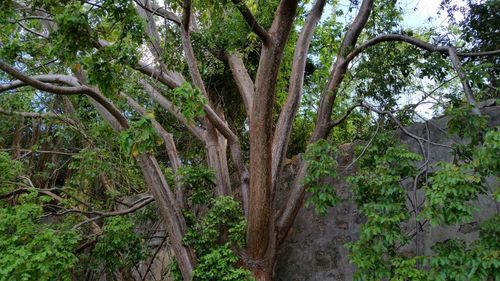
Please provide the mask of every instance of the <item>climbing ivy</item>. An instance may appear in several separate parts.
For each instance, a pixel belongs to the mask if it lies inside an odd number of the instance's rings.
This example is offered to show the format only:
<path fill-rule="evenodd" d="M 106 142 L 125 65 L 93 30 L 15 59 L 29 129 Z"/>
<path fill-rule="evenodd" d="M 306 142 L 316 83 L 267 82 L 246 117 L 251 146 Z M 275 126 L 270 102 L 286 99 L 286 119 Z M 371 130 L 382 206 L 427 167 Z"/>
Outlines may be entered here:
<path fill-rule="evenodd" d="M 171 97 L 173 103 L 180 108 L 181 113 L 189 120 L 194 120 L 194 118 L 204 116 L 204 112 L 203 105 L 207 103 L 206 99 L 201 92 L 197 87 L 193 87 L 190 83 L 185 82 L 171 91 L 172 96 Z"/>
<path fill-rule="evenodd" d="M 10 206 L 2 204 L 0 211 L 0 280 L 5 281 L 21 280 L 25 281 L 38 280 L 44 281 L 59 280 L 71 280 L 70 269 L 77 264 L 78 259 L 74 252 L 81 236 L 66 224 L 62 223 L 56 223 L 46 224 L 41 222 L 39 218 L 43 215 L 42 203 L 50 202 L 51 198 L 46 196 L 38 197 L 38 192 L 32 191 L 19 197 L 18 205 Z"/>
<path fill-rule="evenodd" d="M 253 280 L 249 271 L 238 266 L 237 262 L 239 258 L 232 249 L 235 248 L 242 248 L 245 243 L 245 238 L 246 224 L 239 203 L 230 197 L 224 196 L 213 200 L 210 209 L 204 218 L 200 221 L 193 224 L 184 237 L 184 243 L 190 246 L 192 246 L 199 259 L 198 263 L 193 273 L 193 280 L 204 281 L 215 280 Z"/>
<path fill-rule="evenodd" d="M 120 140 L 121 147 L 125 154 L 131 155 L 135 157 L 143 153 L 150 153 L 154 151 L 157 146 L 163 143 L 162 139 L 158 135 L 152 124 L 151 119 L 144 117 L 136 121 L 131 122 L 131 128 L 121 133 Z"/>
<path fill-rule="evenodd" d="M 124 267 L 130 267 L 145 259 L 148 250 L 144 242 L 133 230 L 134 223 L 127 217 L 111 217 L 105 221 L 103 229 L 103 234 L 97 238 L 97 242 L 90 256 L 91 263 L 94 270 L 112 273 L 118 269 Z"/>
<path fill-rule="evenodd" d="M 403 280 L 400 276 L 419 275 L 411 265 L 416 263 L 416 260 L 408 260 L 396 253 L 397 246 L 405 244 L 408 240 L 407 235 L 401 231 L 399 225 L 408 219 L 409 215 L 405 203 L 406 190 L 401 184 L 402 180 L 416 175 L 415 162 L 421 160 L 420 156 L 407 150 L 404 146 L 395 144 L 393 136 L 383 134 L 376 139 L 370 148 L 366 152 L 364 160 L 360 161 L 357 174 L 348 180 L 354 189 L 356 203 L 361 213 L 368 219 L 362 227 L 359 240 L 347 245 L 350 252 L 350 259 L 357 267 L 355 280 L 380 280 L 386 278 L 396 278 L 393 280 Z"/>
<path fill-rule="evenodd" d="M 186 165 L 181 167 L 178 171 L 178 175 L 180 176 L 182 184 L 185 189 L 191 203 L 200 205 L 208 203 L 213 197 L 213 187 L 215 184 L 215 176 L 214 171 L 202 165 L 196 166 L 190 166 Z"/>
<path fill-rule="evenodd" d="M 359 161 L 357 174 L 348 180 L 354 187 L 355 199 L 361 212 L 368 219 L 362 227 L 359 240 L 347 245 L 350 252 L 350 259 L 357 267 L 355 280 L 499 280 L 500 254 L 498 242 L 500 237 L 499 216 L 496 215 L 480 224 L 479 239 L 469 244 L 459 239 L 451 239 L 432 245 L 433 254 L 429 256 L 404 256 L 397 250 L 409 242 L 411 237 L 400 229 L 400 224 L 409 220 L 410 214 L 406 205 L 406 190 L 401 183 L 406 180 L 415 180 L 418 171 L 416 163 L 422 160 L 420 156 L 409 151 L 404 147 L 394 142 L 395 138 L 385 134 L 377 137 Z M 423 188 L 425 195 L 425 204 L 417 219 L 421 224 L 423 220 L 429 221 L 432 227 L 470 222 L 475 208 L 472 202 L 481 194 L 492 194 L 498 200 L 498 187 L 491 187 L 486 184 L 486 177 L 498 176 L 500 164 L 497 158 L 500 146 L 499 128 L 488 129 L 484 117 L 471 114 L 471 107 L 449 111 L 449 133 L 466 139 L 459 149 L 454 149 L 455 159 L 453 163 L 440 162 L 433 164 L 433 172 L 429 174 L 428 180 L 416 182 L 418 189 Z"/>
<path fill-rule="evenodd" d="M 455 224 L 470 221 L 472 218 L 472 213 L 478 209 L 469 201 L 477 199 L 480 190 L 484 190 L 481 184 L 481 177 L 470 170 L 470 165 L 455 165 L 447 163 L 439 163 L 438 167 L 439 169 L 430 179 L 428 184 L 424 187 L 426 195 L 426 207 L 421 215 L 429 220 L 433 227 L 442 224 Z"/>
<path fill-rule="evenodd" d="M 308 146 L 303 158 L 308 164 L 307 174 L 304 178 L 302 184 L 307 185 L 307 189 L 306 190 L 309 194 L 304 205 L 307 207 L 313 205 L 316 213 L 321 215 L 325 215 L 330 207 L 334 206 L 339 200 L 331 184 L 326 183 L 326 180 L 335 178 L 336 174 L 337 162 L 336 158 L 338 154 L 338 150 L 330 142 L 322 139 Z"/>

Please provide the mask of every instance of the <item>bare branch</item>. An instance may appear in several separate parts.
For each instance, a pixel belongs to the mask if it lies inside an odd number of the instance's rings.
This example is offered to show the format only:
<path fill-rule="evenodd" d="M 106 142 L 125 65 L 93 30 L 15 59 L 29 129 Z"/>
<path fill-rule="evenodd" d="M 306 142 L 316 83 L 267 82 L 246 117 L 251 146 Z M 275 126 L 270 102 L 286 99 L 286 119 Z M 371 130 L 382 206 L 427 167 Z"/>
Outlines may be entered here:
<path fill-rule="evenodd" d="M 177 15 L 172 12 L 167 10 L 163 7 L 160 6 L 152 1 L 148 1 L 148 4 L 150 4 L 150 8 L 144 4 L 139 0 L 134 0 L 135 3 L 142 8 L 147 11 L 153 14 L 164 18 L 175 23 L 175 24 L 179 25 L 181 24 L 181 20 Z"/>
<path fill-rule="evenodd" d="M 276 187 L 276 185 L 279 180 L 283 161 L 288 147 L 288 143 L 292 129 L 292 124 L 299 107 L 302 94 L 307 55 L 314 31 L 322 15 L 326 0 L 316 0 L 311 10 L 301 31 L 294 51 L 294 55 L 292 67 L 292 72 L 290 76 L 289 89 L 286 103 L 283 105 L 276 127 L 273 140 L 273 152 L 272 165 L 273 191 Z"/>
<path fill-rule="evenodd" d="M 218 115 L 209 105 L 205 104 L 203 107 L 207 118 L 222 135 L 231 143 L 239 142 L 237 135 L 231 130 L 225 121 L 221 119 Z"/>
<path fill-rule="evenodd" d="M 50 154 L 54 154 L 71 156 L 76 154 L 78 153 L 70 152 L 59 151 L 49 150 L 36 150 L 24 149 L 20 149 L 20 151 L 27 152 L 28 152 L 27 154 L 33 153 Z M 12 149 L 0 149 L 0 151 L 9 151 Z"/>
<path fill-rule="evenodd" d="M 232 0 L 232 1 L 240 12 L 243 17 L 251 29 L 255 34 L 257 34 L 264 44 L 266 44 L 271 40 L 270 36 L 266 30 L 259 24 L 254 16 L 250 10 L 244 2 L 240 0 Z"/>
<path fill-rule="evenodd" d="M 57 94 L 63 95 L 67 95 L 88 94 L 94 91 L 90 87 L 84 86 L 66 87 L 68 86 L 56 86 L 42 82 L 32 77 L 25 75 L 22 73 L 11 67 L 2 61 L 0 61 L 0 69 L 1 69 L 8 74 L 33 87 L 40 90 Z"/>
<path fill-rule="evenodd" d="M 191 7 L 191 0 L 184 0 L 183 5 L 183 22 L 181 30 L 182 34 L 182 42 L 183 48 L 186 58 L 186 60 L 191 78 L 194 83 L 200 90 L 205 97 L 210 101 L 200 72 L 198 67 L 197 62 L 192 45 L 189 26 L 191 19 Z"/>
<path fill-rule="evenodd" d="M 227 54 L 226 58 L 232 73 L 237 86 L 242 97 L 249 120 L 251 119 L 251 111 L 253 102 L 254 90 L 255 92 L 254 84 L 248 72 L 240 55 L 238 54 Z"/>
<path fill-rule="evenodd" d="M 203 129 L 196 127 L 194 123 L 186 119 L 175 106 L 148 83 L 142 80 L 138 82 L 140 83 L 147 94 L 163 108 L 172 114 L 178 120 L 190 130 L 193 135 L 201 141 L 204 142 L 203 133 Z"/>
<path fill-rule="evenodd" d="M 405 35 L 397 34 L 386 34 L 384 35 L 380 35 L 373 38 L 352 50 L 347 57 L 347 61 L 351 61 L 353 59 L 362 52 L 370 47 L 383 42 L 404 42 L 415 46 L 422 49 L 426 50 L 430 52 L 438 52 L 448 56 L 449 52 L 449 47 L 441 47 L 421 40 L 416 38 Z M 500 49 L 498 50 L 489 51 L 483 52 L 470 52 L 472 53 L 457 52 L 457 56 L 462 57 L 470 57 L 485 56 L 500 55 Z"/>
<path fill-rule="evenodd" d="M 24 25 L 20 22 L 17 22 L 18 25 L 25 30 L 37 36 L 44 38 L 44 39 L 48 39 L 49 37 L 43 34 L 29 28 Z"/>
<path fill-rule="evenodd" d="M 361 103 L 357 103 L 359 104 L 355 104 L 350 107 L 343 116 L 336 120 L 332 120 L 329 124 L 330 129 L 340 124 L 348 118 L 351 113 L 352 113 L 354 109 L 361 106 Z"/>
<path fill-rule="evenodd" d="M 364 0 L 361 5 L 360 10 L 351 24 L 342 42 L 325 91 L 321 98 L 314 131 L 309 142 L 313 143 L 320 139 L 327 137 L 330 132 L 331 113 L 336 97 L 336 92 L 347 70 L 348 62 L 346 59 L 349 50 L 355 46 L 359 36 L 365 25 L 371 13 L 373 5 L 373 0 Z M 308 165 L 303 160 L 299 164 L 298 170 L 292 184 L 290 193 L 283 211 L 277 220 L 278 238 L 279 244 L 283 240 L 291 227 L 296 216 L 302 204 L 301 204 L 305 195 L 305 187 L 301 182 L 307 173 Z"/>
<path fill-rule="evenodd" d="M 500 55 L 500 49 L 495 50 L 480 52 L 459 52 L 456 54 L 460 57 L 472 57 L 491 56 L 496 56 Z"/>
<path fill-rule="evenodd" d="M 76 125 L 76 121 L 73 120 L 61 115 L 50 112 L 45 113 L 27 112 L 14 111 L 10 111 L 0 108 L 0 114 L 7 115 L 11 115 L 20 116 L 28 118 L 51 118 L 60 119 L 66 122 Z"/>
<path fill-rule="evenodd" d="M 184 79 L 180 73 L 171 71 L 160 71 L 156 69 L 149 64 L 145 62 L 140 62 L 135 65 L 135 69 L 144 74 L 154 79 L 171 88 L 179 87 L 184 81 Z M 100 48 L 110 45 L 110 43 L 104 40 L 100 39 L 95 45 L 96 48 Z"/>
<path fill-rule="evenodd" d="M 460 60 L 454 47 L 450 47 L 449 46 L 448 51 L 452 65 L 454 69 L 459 77 L 461 81 L 466 98 L 469 104 L 473 107 L 472 109 L 472 113 L 478 116 L 482 115 L 481 114 L 479 109 L 473 96 L 473 94 L 468 82 L 462 69 Z"/>
<path fill-rule="evenodd" d="M 47 74 L 45 75 L 41 75 L 31 76 L 31 78 L 35 79 L 42 82 L 63 84 L 71 86 L 78 86 L 80 85 L 78 81 L 75 77 L 67 75 L 51 74 Z M 4 84 L 0 84 L 0 92 L 11 90 L 21 87 L 29 85 L 28 83 L 19 80 L 15 80 Z"/>
<path fill-rule="evenodd" d="M 167 132 L 161 124 L 153 118 L 151 118 L 152 124 L 164 142 L 167 153 L 171 164 L 172 170 L 175 176 L 176 198 L 181 208 L 184 208 L 185 203 L 181 181 L 178 174 L 178 170 L 182 165 L 179 157 L 175 143 L 171 134 Z M 146 110 L 142 106 L 129 96 L 122 93 L 119 94 L 126 98 L 128 104 L 136 111 L 142 116 L 146 116 Z"/>
<path fill-rule="evenodd" d="M 362 150 L 356 158 L 349 164 L 344 167 L 345 170 L 347 170 L 351 168 L 355 163 L 361 159 L 368 149 L 373 141 L 376 137 L 379 131 L 380 127 L 380 119 L 378 123 L 377 121 L 377 125 L 375 131 L 372 135 L 370 139 L 363 148 Z"/>
<path fill-rule="evenodd" d="M 39 189 L 36 188 L 30 185 L 30 186 L 23 185 L 21 185 L 26 187 L 24 187 L 18 188 L 9 192 L 2 194 L 0 194 L 0 199 L 3 199 L 8 198 L 12 196 L 26 192 L 31 191 L 31 190 L 36 191 L 42 194 L 45 194 L 51 196 L 49 194 L 53 194 L 52 191 L 56 191 L 61 189 L 59 188 Z M 60 199 L 60 197 L 58 197 L 56 198 Z M 50 193 L 48 194 L 48 192 L 52 192 Z"/>
<path fill-rule="evenodd" d="M 79 223 L 73 227 L 76 229 L 85 224 L 101 219 L 106 217 L 119 216 L 129 214 L 134 212 L 146 206 L 150 203 L 154 201 L 154 197 L 150 196 L 141 200 L 141 202 L 135 204 L 130 208 L 124 210 L 118 211 L 109 212 L 93 211 L 89 212 L 87 211 L 83 211 L 75 209 L 68 210 L 62 213 L 54 214 L 55 215 L 63 215 L 71 213 L 79 213 L 87 215 L 96 215 L 96 217 L 91 218 Z"/>
<path fill-rule="evenodd" d="M 160 244 L 157 248 L 154 253 L 150 259 L 150 261 L 147 266 L 143 278 L 141 278 L 141 281 L 146 281 L 146 278 L 148 274 L 148 272 L 150 272 L 151 267 L 159 252 L 162 248 L 164 244 L 167 240 L 168 236 L 164 236 Z"/>
<path fill-rule="evenodd" d="M 11 67 L 2 61 L 0 59 L 0 69 L 1 69 L 10 75 L 31 86 L 39 90 L 61 95 L 75 95 L 82 94 L 86 95 L 90 97 L 96 101 L 101 105 L 109 112 L 113 115 L 123 128 L 128 128 L 128 123 L 119 110 L 110 102 L 97 90 L 91 87 L 83 85 L 71 87 L 65 86 L 55 86 L 51 84 L 45 83 L 24 74 Z"/>
<path fill-rule="evenodd" d="M 151 5 L 151 1 L 145 0 L 141 0 L 141 2 L 144 2 L 142 6 L 138 5 L 136 9 L 139 15 L 144 19 L 147 24 L 146 32 L 148 36 L 147 45 L 150 51 L 153 55 L 158 63 L 161 71 L 162 72 L 166 71 L 166 67 L 164 63 L 164 49 L 160 45 L 160 36 L 156 27 L 155 19 L 150 9 Z M 136 4 L 138 1 L 136 0 Z"/>
<path fill-rule="evenodd" d="M 398 41 L 407 43 L 430 52 L 438 52 L 444 55 L 449 55 L 453 67 L 460 78 L 466 98 L 469 104 L 473 106 L 473 113 L 480 116 L 480 112 L 473 97 L 472 91 L 461 68 L 461 63 L 459 57 L 467 57 L 496 55 L 500 54 L 500 50 L 488 51 L 488 52 L 464 53 L 458 53 L 455 47 L 451 46 L 441 47 L 409 36 L 396 34 L 388 34 L 386 35 L 380 35 L 371 39 L 353 50 L 347 57 L 346 61 L 348 63 L 363 51 L 370 47 L 382 42 L 394 42 Z"/>
<path fill-rule="evenodd" d="M 144 74 L 154 79 L 171 88 L 177 87 L 184 83 L 184 79 L 180 73 L 167 71 L 162 71 L 164 72 L 159 71 L 153 67 L 144 62 L 140 62 L 136 65 L 135 69 Z"/>
<path fill-rule="evenodd" d="M 382 115 L 387 115 L 396 123 L 403 133 L 416 140 L 419 142 L 424 141 L 435 146 L 439 146 L 449 148 L 451 148 L 451 146 L 443 144 L 432 142 L 416 135 L 408 131 L 403 125 L 400 121 L 400 120 L 396 118 L 392 112 L 388 111 L 380 110 L 371 105 L 364 101 L 361 105 L 366 108 L 372 111 Z"/>

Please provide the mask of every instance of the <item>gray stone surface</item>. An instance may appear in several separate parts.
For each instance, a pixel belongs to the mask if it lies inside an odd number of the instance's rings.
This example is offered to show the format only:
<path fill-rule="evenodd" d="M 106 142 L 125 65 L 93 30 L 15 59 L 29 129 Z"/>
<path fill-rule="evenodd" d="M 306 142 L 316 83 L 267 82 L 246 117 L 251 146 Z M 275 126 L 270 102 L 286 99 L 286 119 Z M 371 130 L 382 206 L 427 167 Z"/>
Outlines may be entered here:
<path fill-rule="evenodd" d="M 351 193 L 344 179 L 354 171 L 341 171 L 339 178 L 332 183 L 338 193 L 345 201 L 329 211 L 325 217 L 318 217 L 311 208 L 300 211 L 289 236 L 280 251 L 275 271 L 276 280 L 285 281 L 323 281 L 332 280 L 347 281 L 352 279 L 355 268 L 348 260 L 348 252 L 344 246 L 345 243 L 356 240 L 359 236 L 360 228 L 364 220 L 351 198 Z M 414 240 L 400 250 L 408 255 L 423 254 L 431 254 L 430 247 L 438 242 L 455 237 L 463 239 L 470 242 L 478 238 L 478 226 L 480 222 L 499 212 L 499 206 L 487 196 L 482 196 L 475 202 L 481 211 L 475 213 L 473 221 L 465 224 L 453 226 L 432 228 L 427 223 L 418 234 L 417 239 L 418 243 Z M 449 137 L 446 131 L 447 118 L 443 117 L 431 120 L 426 123 L 418 123 L 406 128 L 412 133 L 426 139 L 429 135 L 432 142 L 449 145 L 463 140 Z M 424 152 L 428 155 L 431 163 L 438 161 L 448 161 L 452 159 L 449 148 L 441 146 L 429 145 L 423 141 Z M 482 109 L 482 113 L 490 116 L 489 125 L 493 127 L 500 124 L 500 106 L 488 103 L 488 107 Z M 412 151 L 421 153 L 421 148 L 418 141 L 401 132 L 397 133 L 402 142 L 407 144 Z M 345 152 L 339 158 L 339 165 L 344 166 L 352 161 L 353 145 L 344 145 L 341 149 Z M 414 192 L 410 181 L 408 189 L 410 197 L 414 201 L 416 196 L 417 205 L 421 203 L 424 197 L 422 189 Z M 410 232 L 416 228 L 414 220 L 400 226 Z M 287 167 L 286 172 L 290 174 L 294 172 L 292 167 Z M 492 179 L 491 184 L 498 186 L 496 179 Z M 289 188 L 285 181 L 281 189 Z M 409 200 L 407 206 L 411 209 Z"/>

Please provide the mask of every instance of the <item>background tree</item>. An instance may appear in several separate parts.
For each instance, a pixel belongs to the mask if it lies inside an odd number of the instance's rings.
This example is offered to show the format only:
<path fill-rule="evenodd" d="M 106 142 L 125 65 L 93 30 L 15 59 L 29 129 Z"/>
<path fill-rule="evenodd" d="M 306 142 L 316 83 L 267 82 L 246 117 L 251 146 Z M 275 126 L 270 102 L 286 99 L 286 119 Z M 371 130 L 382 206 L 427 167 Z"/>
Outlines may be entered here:
<path fill-rule="evenodd" d="M 476 99 L 497 95 L 495 63 L 500 51 L 494 38 L 483 38 L 490 27 L 476 24 L 492 13 L 486 7 L 494 7 L 494 3 L 472 5 L 463 29 L 447 35 L 464 35 L 455 40 L 427 30 L 401 30 L 402 10 L 395 1 L 352 1 L 346 11 L 325 0 L 307 1 L 166 1 L 161 4 L 148 0 L 60 1 L 42 0 L 1 2 L 0 66 L 5 83 L 0 85 L 0 112 L 7 117 L 1 120 L 1 129 L 5 134 L 0 143 L 24 169 L 9 169 L 9 177 L 3 185 L 4 208 L 14 208 L 27 200 L 47 212 L 64 217 L 57 223 L 67 231 L 69 225 L 85 236 L 76 252 L 94 246 L 95 256 L 107 261 L 113 251 L 120 249 L 120 257 L 105 267 L 121 278 L 129 278 L 131 265 L 142 257 L 140 242 L 130 243 L 130 249 L 123 252 L 124 244 L 107 242 L 106 238 L 129 230 L 132 224 L 108 218 L 103 226 L 101 219 L 129 214 L 154 201 L 165 224 L 180 274 L 185 279 L 241 280 L 245 278 L 271 281 L 278 251 L 306 197 L 321 212 L 337 201 L 331 187 L 322 185 L 321 180 L 335 169 L 336 144 L 370 136 L 372 112 L 390 117 L 382 126 L 384 130 L 400 127 L 417 118 L 417 107 L 428 99 L 467 101 L 473 115 L 481 118 Z M 299 153 L 297 171 L 287 194 L 277 194 L 284 162 Z M 122 197 L 147 191 L 151 193 L 120 211 L 113 210 Z M 416 91 L 424 93 L 416 104 L 400 109 L 401 97 Z M 17 194 L 35 192 L 50 196 L 40 201 L 16 198 Z M 118 241 L 137 241 L 133 236 L 120 237 Z M 287 197 L 283 205 L 276 204 L 279 197 Z M 423 79 L 432 81 L 426 85 L 418 84 Z M 436 84 L 436 90 L 429 91 L 429 84 Z M 74 266 L 69 258 L 67 268 Z"/>

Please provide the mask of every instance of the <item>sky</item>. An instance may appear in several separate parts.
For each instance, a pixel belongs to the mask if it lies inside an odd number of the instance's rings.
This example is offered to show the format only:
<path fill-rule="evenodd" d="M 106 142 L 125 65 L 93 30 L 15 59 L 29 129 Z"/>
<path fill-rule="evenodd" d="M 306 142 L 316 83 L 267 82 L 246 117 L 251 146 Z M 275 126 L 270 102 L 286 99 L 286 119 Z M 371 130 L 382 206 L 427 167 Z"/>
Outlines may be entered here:
<path fill-rule="evenodd" d="M 441 26 L 446 25 L 446 13 L 438 14 L 439 10 L 440 0 L 404 0 L 400 2 L 404 8 L 405 16 L 404 21 L 404 25 L 410 27 L 423 27 L 429 25 L 429 18 L 432 18 L 430 24 L 437 26 Z M 453 0 L 451 2 L 460 6 L 464 5 L 466 3 L 462 0 Z M 460 20 L 464 17 L 459 13 L 455 13 L 454 15 L 457 20 Z"/>
<path fill-rule="evenodd" d="M 439 13 L 440 0 L 402 0 L 401 3 L 404 8 L 404 15 L 405 13 L 403 24 L 406 27 L 411 27 L 416 28 L 434 26 L 437 28 L 444 27 L 448 25 L 446 12 Z M 417 112 L 424 118 L 431 118 L 434 114 L 434 110 L 432 107 L 433 102 L 430 98 L 425 101 L 431 103 L 424 103 L 417 108 Z M 415 93 L 408 96 L 402 96 L 400 102 L 404 104 L 410 104 L 419 101 L 422 97 L 423 93 Z M 466 5 L 463 0 L 452 0 L 451 3 L 460 6 Z M 457 21 L 463 20 L 463 15 L 457 11 L 454 16 Z M 435 84 L 425 79 L 420 82 L 424 85 L 430 86 Z"/>
<path fill-rule="evenodd" d="M 403 27 L 410 28 L 424 28 L 435 27 L 436 29 L 445 28 L 448 24 L 446 11 L 444 11 L 439 15 L 441 0 L 399 0 L 399 2 L 404 11 L 404 18 L 402 24 Z M 432 107 L 434 101 L 430 98 L 425 100 L 416 110 L 423 118 L 432 118 L 435 113 Z M 407 95 L 403 93 L 398 102 L 401 106 L 418 102 L 422 98 L 423 94 L 422 92 L 416 92 Z M 424 88 L 428 88 L 429 92 L 434 87 L 434 83 L 429 79 L 425 79 L 420 82 Z M 350 4 L 350 0 L 340 0 L 338 8 L 347 11 Z M 458 6 L 464 6 L 465 4 L 464 0 L 451 0 L 451 4 L 454 4 Z M 463 20 L 463 16 L 458 12 L 453 15 L 457 21 Z M 328 6 L 325 14 L 329 13 L 328 9 L 333 9 Z M 350 23 L 352 19 L 344 19 Z"/>
<path fill-rule="evenodd" d="M 416 28 L 421 27 L 429 27 L 429 25 L 439 27 L 447 25 L 446 17 L 446 13 L 438 14 L 441 0 L 400 0 L 399 2 L 404 10 L 404 17 L 403 26 Z M 350 4 L 350 0 L 340 0 L 338 6 L 342 10 L 346 11 Z M 463 6 L 466 2 L 463 0 L 451 0 L 450 2 L 459 6 Z M 459 13 L 455 13 L 454 15 L 457 20 L 460 20 L 464 17 Z M 324 15 L 328 15 L 329 11 L 328 10 L 333 8 L 327 6 Z"/>

